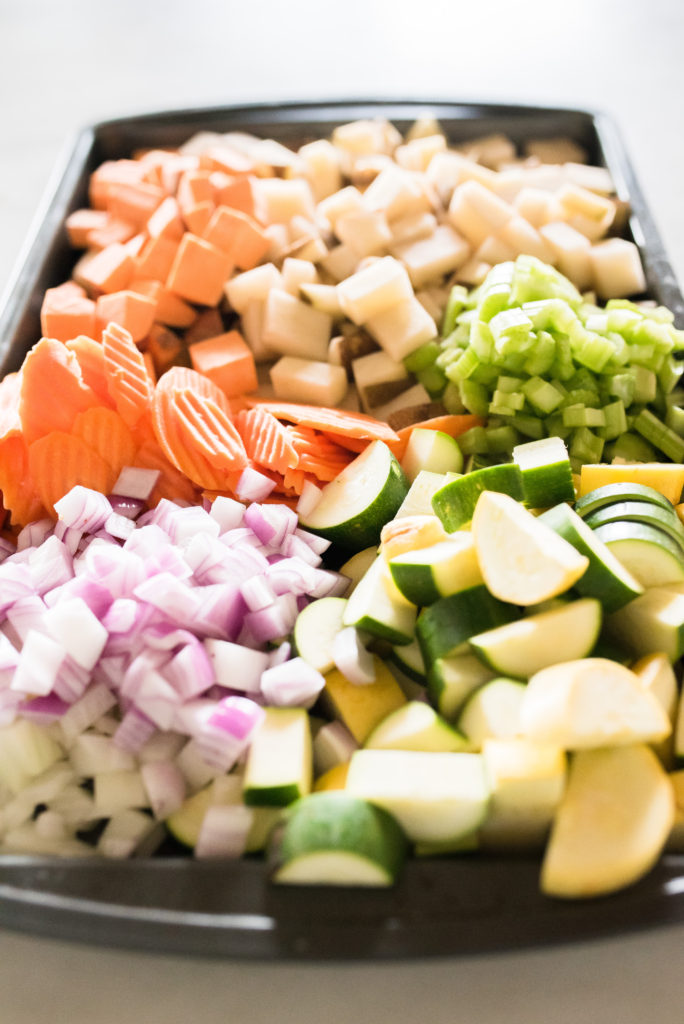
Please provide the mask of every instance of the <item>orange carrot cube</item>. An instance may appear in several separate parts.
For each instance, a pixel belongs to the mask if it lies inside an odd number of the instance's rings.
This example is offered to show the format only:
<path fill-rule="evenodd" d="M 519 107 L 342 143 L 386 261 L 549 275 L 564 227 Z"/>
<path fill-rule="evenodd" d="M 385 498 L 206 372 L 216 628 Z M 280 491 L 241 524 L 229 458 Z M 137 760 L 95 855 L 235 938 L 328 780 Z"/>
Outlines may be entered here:
<path fill-rule="evenodd" d="M 180 215 L 179 207 L 175 198 L 170 196 L 165 198 L 148 219 L 146 229 L 151 238 L 163 237 L 168 240 L 175 240 L 180 241 L 184 232 L 184 227 Z"/>
<path fill-rule="evenodd" d="M 88 235 L 92 230 L 105 227 L 110 216 L 105 210 L 77 209 L 66 218 L 66 228 L 70 245 L 76 248 L 88 248 Z"/>
<path fill-rule="evenodd" d="M 142 277 L 165 281 L 169 273 L 178 249 L 179 242 L 167 236 L 160 235 L 156 237 L 152 237 L 145 242 L 136 259 L 136 274 Z"/>
<path fill-rule="evenodd" d="M 215 207 L 213 201 L 208 200 L 191 207 L 183 208 L 183 220 L 189 231 L 194 234 L 201 236 L 207 228 L 213 214 Z"/>
<path fill-rule="evenodd" d="M 97 299 L 96 308 L 97 323 L 100 331 L 104 329 L 109 323 L 115 323 L 129 332 L 134 342 L 139 342 L 148 335 L 155 318 L 157 303 L 152 298 L 130 290 L 121 291 L 101 296 Z"/>
<path fill-rule="evenodd" d="M 185 171 L 179 179 L 176 198 L 181 209 L 191 208 L 200 203 L 213 200 L 213 191 L 208 170 L 202 171 Z"/>
<path fill-rule="evenodd" d="M 127 287 L 134 274 L 136 267 L 134 258 L 122 243 L 114 243 L 95 253 L 87 253 L 79 262 L 74 272 L 75 279 L 95 295 L 123 290 Z"/>
<path fill-rule="evenodd" d="M 41 311 L 41 331 L 44 336 L 65 342 L 81 334 L 92 336 L 96 329 L 96 307 L 94 302 L 83 294 L 73 294 L 71 290 L 59 287 L 45 291 Z"/>
<path fill-rule="evenodd" d="M 253 355 L 249 347 L 237 330 L 233 330 L 195 343 L 189 349 L 193 368 L 207 377 L 222 390 L 228 398 L 240 395 L 255 390 L 258 386 L 256 367 Z"/>
<path fill-rule="evenodd" d="M 270 249 L 270 240 L 257 222 L 249 215 L 225 206 L 219 206 L 215 211 L 204 233 L 205 239 L 228 254 L 236 265 L 242 270 L 253 269 Z"/>
<path fill-rule="evenodd" d="M 188 232 L 184 236 L 180 244 L 166 283 L 169 289 L 188 301 L 202 305 L 216 306 L 221 299 L 224 284 L 230 275 L 233 263 L 229 255 L 206 240 Z"/>
<path fill-rule="evenodd" d="M 107 208 L 112 215 L 119 219 L 131 222 L 138 229 L 143 227 L 165 197 L 165 193 L 161 187 L 141 182 L 133 184 L 114 185 L 110 187 L 107 198 Z"/>

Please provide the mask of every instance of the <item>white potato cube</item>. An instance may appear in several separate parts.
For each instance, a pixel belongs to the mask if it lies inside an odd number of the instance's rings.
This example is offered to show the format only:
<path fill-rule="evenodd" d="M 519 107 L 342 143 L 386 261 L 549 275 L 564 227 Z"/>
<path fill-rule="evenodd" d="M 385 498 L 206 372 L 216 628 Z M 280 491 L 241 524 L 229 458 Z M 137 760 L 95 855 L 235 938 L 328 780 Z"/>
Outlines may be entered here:
<path fill-rule="evenodd" d="M 554 262 L 558 269 L 573 282 L 580 291 L 585 291 L 591 287 L 593 282 L 592 267 L 590 255 L 591 244 L 586 237 L 564 222 L 554 222 L 541 227 L 539 232 L 554 253 Z"/>
<path fill-rule="evenodd" d="M 362 406 L 366 412 L 388 401 L 408 387 L 410 379 L 403 362 L 395 360 L 384 351 L 380 350 L 352 360 L 352 370 Z"/>
<path fill-rule="evenodd" d="M 266 302 L 262 299 L 254 299 L 249 301 L 241 313 L 242 333 L 253 354 L 256 363 L 263 363 L 273 358 L 275 354 L 263 341 L 263 330 Z"/>
<path fill-rule="evenodd" d="M 260 219 L 265 223 L 288 223 L 297 214 L 313 221 L 315 214 L 315 204 L 313 192 L 308 182 L 302 178 L 285 179 L 281 178 L 261 178 L 254 181 L 255 200 Z"/>
<path fill-rule="evenodd" d="M 393 164 L 383 169 L 371 183 L 366 190 L 363 197 L 366 208 L 373 211 L 384 211 L 389 221 L 412 213 L 429 212 L 431 208 L 431 203 L 422 178 Z"/>
<path fill-rule="evenodd" d="M 344 316 L 335 285 L 323 284 L 316 282 L 312 283 L 304 282 L 300 287 L 301 295 L 314 307 L 331 316 L 335 319 L 340 319 Z"/>
<path fill-rule="evenodd" d="M 397 147 L 394 156 L 397 163 L 404 168 L 416 171 L 425 172 L 435 154 L 446 151 L 446 137 L 442 134 L 433 134 L 412 139 L 406 143 Z"/>
<path fill-rule="evenodd" d="M 492 231 L 496 233 L 506 225 L 513 215 L 513 211 L 510 205 L 494 193 L 491 189 L 487 188 L 479 182 L 474 180 L 469 180 L 459 186 L 458 191 L 474 211 L 490 225 Z"/>
<path fill-rule="evenodd" d="M 272 289 L 283 288 L 281 274 L 273 263 L 267 263 L 237 275 L 225 283 L 224 290 L 225 296 L 232 309 L 239 313 L 243 313 L 249 303 L 255 300 L 264 301 Z"/>
<path fill-rule="evenodd" d="M 348 246 L 358 254 L 360 258 L 369 255 L 385 252 L 392 239 L 392 235 L 383 212 L 377 211 L 360 210 L 347 213 L 337 218 L 335 232 L 341 243 Z"/>
<path fill-rule="evenodd" d="M 532 255 L 547 263 L 553 263 L 553 252 L 547 243 L 537 231 L 523 217 L 513 216 L 499 233 L 500 239 L 514 250 L 516 255 L 521 254 Z"/>
<path fill-rule="evenodd" d="M 525 187 L 520 190 L 513 202 L 513 206 L 517 213 L 530 223 L 534 227 L 538 229 L 545 224 L 557 219 L 557 203 L 551 194 L 542 189 L 529 187 Z"/>
<path fill-rule="evenodd" d="M 401 244 L 431 235 L 437 226 L 437 219 L 433 213 L 423 212 L 398 218 L 392 221 L 391 232 L 393 244 Z"/>
<path fill-rule="evenodd" d="M 318 310 L 296 298 L 283 290 L 274 290 L 267 296 L 262 335 L 262 341 L 269 348 L 280 354 L 325 360 L 332 327 L 332 319 L 329 315 Z"/>
<path fill-rule="evenodd" d="M 321 267 L 336 281 L 340 282 L 354 274 L 360 259 L 359 254 L 349 246 L 341 244 L 330 249 L 320 261 Z"/>
<path fill-rule="evenodd" d="M 346 371 L 341 367 L 325 362 L 288 356 L 284 356 L 275 363 L 270 371 L 272 384 L 277 398 L 286 401 L 295 401 L 312 404 L 336 407 L 344 400 L 348 385 Z"/>
<path fill-rule="evenodd" d="M 351 185 L 340 189 L 318 203 L 316 210 L 317 218 L 326 222 L 334 231 L 338 219 L 345 214 L 362 210 L 364 207 L 362 194 L 359 189 Z"/>
<path fill-rule="evenodd" d="M 339 152 L 328 140 L 319 139 L 301 146 L 298 153 L 304 168 L 304 174 L 311 186 L 315 199 L 319 201 L 340 189 L 342 183 L 341 164 Z"/>
<path fill-rule="evenodd" d="M 362 324 L 396 304 L 413 298 L 413 291 L 407 271 L 400 262 L 392 257 L 383 257 L 353 274 L 336 286 L 341 306 L 348 317 L 356 324 Z"/>
<path fill-rule="evenodd" d="M 413 295 L 383 310 L 367 320 L 365 324 L 368 331 L 381 347 L 386 352 L 395 360 L 400 361 L 421 345 L 437 337 L 438 331 L 435 322 L 416 298 Z"/>
<path fill-rule="evenodd" d="M 301 285 L 307 283 L 309 284 L 314 283 L 318 280 L 318 274 L 315 266 L 312 262 L 292 257 L 289 257 L 284 260 L 282 268 L 282 285 L 285 290 L 296 297 L 299 297 Z"/>
<path fill-rule="evenodd" d="M 475 251 L 474 256 L 477 260 L 494 264 L 515 260 L 516 254 L 515 248 L 503 242 L 501 238 L 495 235 L 489 235 Z"/>
<path fill-rule="evenodd" d="M 444 276 L 458 269 L 470 256 L 470 247 L 463 237 L 447 224 L 437 227 L 431 236 L 394 247 L 393 254 L 403 262 L 407 269 L 413 287 L 418 288 L 431 281 L 437 281 Z"/>
<path fill-rule="evenodd" d="M 582 218 L 582 222 L 586 221 L 591 229 L 598 233 L 596 237 L 601 237 L 611 225 L 615 215 L 615 205 L 611 200 L 571 183 L 566 183 L 556 194 L 556 198 L 564 212 L 564 219 Z"/>
<path fill-rule="evenodd" d="M 491 269 L 493 264 L 485 261 L 474 256 L 458 269 L 456 277 L 458 282 L 473 287 L 480 285 L 485 279 Z"/>
<path fill-rule="evenodd" d="M 624 297 L 640 293 L 646 290 L 646 283 L 638 247 L 632 242 L 624 239 L 612 238 L 596 244 L 591 249 L 591 260 L 596 291 L 601 299 Z"/>

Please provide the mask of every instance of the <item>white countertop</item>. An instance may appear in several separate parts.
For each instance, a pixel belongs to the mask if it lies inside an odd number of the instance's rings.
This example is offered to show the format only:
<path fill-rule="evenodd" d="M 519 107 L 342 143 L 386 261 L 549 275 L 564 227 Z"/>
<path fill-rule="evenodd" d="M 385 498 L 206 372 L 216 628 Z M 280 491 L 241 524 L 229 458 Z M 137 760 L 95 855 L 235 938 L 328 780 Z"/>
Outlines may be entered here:
<path fill-rule="evenodd" d="M 399 0 L 346 0 L 342 5 L 300 0 L 237 3 L 233 0 L 136 0 L 71 0 L 67 6 L 50 0 L 0 1 L 0 33 L 5 44 L 0 69 L 0 290 L 5 286 L 55 162 L 67 138 L 84 123 L 150 110 L 277 99 L 406 98 L 514 102 L 604 110 L 616 120 L 679 280 L 684 282 L 684 59 L 684 7 L 679 0 L 578 0 L 560 6 L 546 0 L 482 0 L 467 6 L 451 0 L 423 0 L 415 5 Z M 684 928 L 565 949 L 482 958 L 414 963 L 298 966 L 203 961 L 104 950 L 0 932 L 1 1024 L 119 1024 L 183 1024 L 197 1016 L 203 1021 L 298 1022 L 452 1022 L 555 1024 L 594 1020 L 679 1022 L 682 1018 L 680 969 L 677 952 Z"/>

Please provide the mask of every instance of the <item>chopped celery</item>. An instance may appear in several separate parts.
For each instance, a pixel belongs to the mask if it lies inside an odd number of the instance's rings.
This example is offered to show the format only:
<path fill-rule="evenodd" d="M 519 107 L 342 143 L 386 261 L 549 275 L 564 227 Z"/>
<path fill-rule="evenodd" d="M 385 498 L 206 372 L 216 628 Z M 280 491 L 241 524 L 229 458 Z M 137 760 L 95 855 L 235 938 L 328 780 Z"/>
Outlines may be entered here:
<path fill-rule="evenodd" d="M 431 341 L 422 345 L 417 349 L 412 352 L 403 359 L 405 369 L 410 373 L 416 373 L 434 364 L 440 352 L 440 344 L 436 341 Z"/>
<path fill-rule="evenodd" d="M 461 401 L 467 411 L 477 415 L 486 416 L 489 409 L 489 396 L 485 386 L 474 381 L 468 380 L 464 380 L 459 383 L 459 389 Z"/>
<path fill-rule="evenodd" d="M 448 335 L 454 330 L 457 318 L 462 311 L 466 308 L 468 300 L 468 291 L 463 285 L 454 285 L 451 289 L 443 317 L 441 328 L 442 337 Z"/>
<path fill-rule="evenodd" d="M 443 371 L 438 367 L 433 364 L 415 373 L 418 382 L 424 386 L 431 398 L 436 398 L 442 395 L 446 382 L 446 377 Z"/>
<path fill-rule="evenodd" d="M 617 438 L 627 430 L 627 421 L 624 404 L 619 399 L 614 402 L 607 405 L 602 410 L 605 417 L 605 425 L 597 431 L 604 440 L 612 440 Z"/>
<path fill-rule="evenodd" d="M 603 452 L 604 440 L 595 434 L 587 427 L 579 427 L 573 431 L 570 439 L 569 452 L 572 457 L 588 463 L 599 463 Z"/>
<path fill-rule="evenodd" d="M 556 340 L 550 333 L 544 330 L 538 330 L 536 338 L 536 343 L 528 355 L 523 366 L 524 371 L 531 376 L 540 376 L 549 372 L 556 356 Z"/>
<path fill-rule="evenodd" d="M 658 418 L 649 410 L 643 409 L 635 419 L 634 428 L 637 432 L 674 462 L 682 462 L 684 458 L 684 439 L 677 434 Z"/>
<path fill-rule="evenodd" d="M 541 418 L 520 413 L 515 415 L 511 418 L 511 424 L 518 432 L 526 437 L 533 439 L 542 439 L 545 435 L 544 421 Z"/>
<path fill-rule="evenodd" d="M 471 375 L 480 362 L 478 355 L 471 346 L 464 350 L 459 358 L 448 366 L 446 373 L 447 378 L 452 381 L 465 380 Z"/>
<path fill-rule="evenodd" d="M 531 406 L 543 415 L 547 415 L 559 406 L 563 400 L 564 395 L 551 383 L 539 377 L 533 377 L 524 383 L 521 389 Z"/>
<path fill-rule="evenodd" d="M 485 428 L 486 438 L 489 453 L 510 453 L 520 440 L 518 433 L 511 424 L 502 426 Z"/>
<path fill-rule="evenodd" d="M 465 406 L 461 398 L 460 390 L 458 386 L 449 380 L 441 396 L 441 400 L 448 414 L 461 414 L 467 411 Z"/>
<path fill-rule="evenodd" d="M 642 436 L 628 431 L 606 446 L 605 455 L 608 460 L 618 459 L 628 463 L 635 462 L 650 462 L 657 461 L 657 452 Z"/>
<path fill-rule="evenodd" d="M 592 428 L 601 427 L 605 427 L 606 423 L 605 412 L 601 409 L 589 407 L 580 404 L 565 406 L 562 411 L 562 416 L 564 425 L 571 428 L 580 427 L 587 427 Z"/>
<path fill-rule="evenodd" d="M 458 442 L 460 449 L 464 455 L 486 454 L 489 450 L 486 431 L 484 427 L 476 426 L 459 435 Z"/>
<path fill-rule="evenodd" d="M 675 432 L 679 437 L 684 437 L 684 409 L 678 406 L 668 406 L 666 412 L 665 423 L 667 427 Z"/>

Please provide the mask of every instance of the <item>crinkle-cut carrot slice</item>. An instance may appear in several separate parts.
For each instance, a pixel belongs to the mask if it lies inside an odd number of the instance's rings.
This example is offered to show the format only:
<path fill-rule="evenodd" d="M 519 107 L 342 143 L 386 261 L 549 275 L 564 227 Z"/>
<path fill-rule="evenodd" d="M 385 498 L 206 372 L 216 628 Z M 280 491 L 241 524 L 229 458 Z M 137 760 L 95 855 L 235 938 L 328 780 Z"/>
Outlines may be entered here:
<path fill-rule="evenodd" d="M 398 431 L 399 441 L 394 445 L 390 445 L 392 451 L 399 460 L 403 457 L 412 431 L 417 428 L 438 430 L 455 438 L 473 427 L 484 425 L 484 420 L 475 414 L 446 414 L 441 416 L 435 417 L 412 424 Z"/>
<path fill-rule="evenodd" d="M 325 436 L 334 443 L 350 452 L 357 454 L 363 452 L 370 442 L 367 438 L 359 438 L 337 433 L 330 431 L 324 431 Z M 394 441 L 388 441 L 387 444 L 393 451 L 395 445 L 400 442 Z"/>
<path fill-rule="evenodd" d="M 36 489 L 45 507 L 51 515 L 55 515 L 54 504 L 74 486 L 79 485 L 107 494 L 111 491 L 117 475 L 105 460 L 81 438 L 57 429 L 30 444 L 28 450 L 29 473 L 35 482 Z"/>
<path fill-rule="evenodd" d="M 398 437 L 397 433 L 385 423 L 365 414 L 296 403 L 247 398 L 247 404 L 252 407 L 260 406 L 270 412 L 277 418 L 317 429 L 323 432 L 367 440 L 381 440 L 388 443 L 397 441 Z"/>
<path fill-rule="evenodd" d="M 328 482 L 335 478 L 354 458 L 354 454 L 332 440 L 328 436 L 310 428 L 289 425 L 287 429 L 292 437 L 294 445 L 299 456 L 298 468 L 303 471 L 314 475 L 319 481 Z"/>
<path fill-rule="evenodd" d="M 28 444 L 56 429 L 68 433 L 76 416 L 87 409 L 100 404 L 98 396 L 84 381 L 77 358 L 61 341 L 43 338 L 33 347 L 25 358 L 22 370 L 21 393 L 19 407 L 23 434 Z"/>
<path fill-rule="evenodd" d="M 162 375 L 157 384 L 157 389 L 173 393 L 192 391 L 200 397 L 212 400 L 228 417 L 232 419 L 232 407 L 222 390 L 212 381 L 207 377 L 193 369 L 185 366 L 178 365 L 172 367 Z"/>
<path fill-rule="evenodd" d="M 45 516 L 45 509 L 37 491 L 29 470 L 28 448 L 20 433 L 7 434 L 0 442 L 0 491 L 4 507 L 10 514 L 10 521 L 15 526 L 22 526 Z"/>
<path fill-rule="evenodd" d="M 66 342 L 66 348 L 75 356 L 81 371 L 81 375 L 84 383 L 93 390 L 102 405 L 114 409 L 114 402 L 109 392 L 105 370 L 104 351 L 101 343 L 86 335 L 79 335 Z"/>
<path fill-rule="evenodd" d="M 258 406 L 251 409 L 240 411 L 236 418 L 236 422 L 244 443 L 247 454 L 257 463 L 281 473 L 298 466 L 299 456 L 287 427 L 283 426 L 270 412 Z"/>
<path fill-rule="evenodd" d="M 138 448 L 133 465 L 142 468 L 156 470 L 160 473 L 150 498 L 150 505 L 155 505 L 163 498 L 170 500 L 178 500 L 194 504 L 198 503 L 198 490 L 184 473 L 175 467 L 166 457 L 155 439 L 148 439 Z"/>
<path fill-rule="evenodd" d="M 180 430 L 190 443 L 194 443 L 211 465 L 220 470 L 235 470 L 244 468 L 247 463 L 247 454 L 241 437 L 232 421 L 212 399 L 198 396 L 193 390 L 174 394 L 172 401 Z"/>
<path fill-rule="evenodd" d="M 114 401 L 118 412 L 129 427 L 134 426 L 150 405 L 154 388 L 142 354 L 133 341 L 130 332 L 111 322 L 105 329 L 102 336 L 106 374 L 110 393 Z"/>
<path fill-rule="evenodd" d="M 123 467 L 132 464 L 136 450 L 136 443 L 130 430 L 117 412 L 107 408 L 101 407 L 88 410 L 75 418 L 72 430 L 74 436 L 80 437 L 108 463 L 117 476 Z"/>
<path fill-rule="evenodd" d="M 6 375 L 0 382 L 0 441 L 7 437 L 20 434 L 22 427 L 19 411 L 21 388 L 21 371 Z"/>
<path fill-rule="evenodd" d="M 219 490 L 227 486 L 226 479 L 226 471 L 219 470 L 211 465 L 184 428 L 174 403 L 174 393 L 157 387 L 152 406 L 155 435 L 164 454 L 176 468 L 186 475 L 193 483 L 202 488 Z"/>

